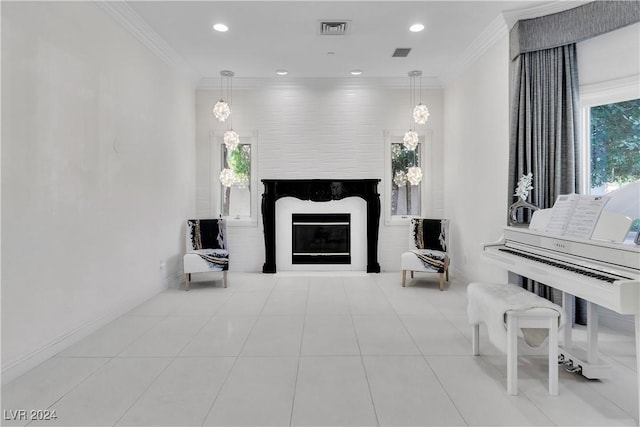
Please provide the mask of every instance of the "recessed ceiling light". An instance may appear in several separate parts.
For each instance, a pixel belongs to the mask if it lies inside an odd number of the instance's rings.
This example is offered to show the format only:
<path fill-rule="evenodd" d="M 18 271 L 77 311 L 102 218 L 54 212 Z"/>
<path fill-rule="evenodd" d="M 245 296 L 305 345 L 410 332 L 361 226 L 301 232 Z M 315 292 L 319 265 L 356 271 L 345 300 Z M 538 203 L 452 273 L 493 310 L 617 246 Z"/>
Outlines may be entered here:
<path fill-rule="evenodd" d="M 213 25 L 213 29 L 219 32 L 225 32 L 229 30 L 228 26 L 222 23 L 218 23 Z"/>
<path fill-rule="evenodd" d="M 424 25 L 419 23 L 417 23 L 412 25 L 411 25 L 409 29 L 412 32 L 419 32 L 423 30 L 424 30 Z"/>
<path fill-rule="evenodd" d="M 360 70 L 353 70 L 349 73 L 352 75 L 357 76 L 362 74 L 362 71 Z"/>
<path fill-rule="evenodd" d="M 282 76 L 284 76 L 288 74 L 288 71 L 283 69 L 278 69 L 277 71 L 276 69 L 276 74 Z"/>

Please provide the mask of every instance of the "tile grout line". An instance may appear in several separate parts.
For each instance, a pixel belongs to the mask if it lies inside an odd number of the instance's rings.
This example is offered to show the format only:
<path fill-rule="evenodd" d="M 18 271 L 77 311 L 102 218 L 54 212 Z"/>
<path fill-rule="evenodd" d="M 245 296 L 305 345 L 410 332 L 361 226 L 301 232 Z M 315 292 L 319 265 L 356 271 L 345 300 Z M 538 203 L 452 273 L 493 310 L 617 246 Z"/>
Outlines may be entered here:
<path fill-rule="evenodd" d="M 291 406 L 289 425 L 291 427 L 293 423 L 293 417 L 294 413 L 296 396 L 300 367 L 302 356 L 302 348 L 304 340 L 304 333 L 306 325 L 307 312 L 307 308 L 309 299 L 310 289 L 310 283 L 308 283 L 307 292 L 305 303 L 303 319 L 303 323 L 300 342 L 298 357 L 298 361 L 294 381 L 294 386 L 292 399 Z"/>
<path fill-rule="evenodd" d="M 215 405 L 226 385 L 233 371 L 248 340 L 259 318 L 259 313 L 251 317 L 255 318 L 250 330 L 247 334 L 237 354 L 234 358 L 234 360 L 224 380 L 220 386 L 206 413 L 203 418 L 202 422 L 200 425 L 201 427 L 205 426 L 205 422 L 210 415 Z M 225 303 L 227 303 L 230 298 L 229 297 Z M 273 290 L 270 292 L 270 295 Z M 265 302 L 266 305 L 266 299 Z"/>
<path fill-rule="evenodd" d="M 184 349 L 189 345 L 212 318 L 216 316 L 216 313 L 215 313 L 207 317 L 207 319 L 197 331 L 193 334 L 192 338 L 185 343 L 176 353 L 167 364 L 150 383 L 121 415 L 113 425 L 115 427 L 140 400 L 149 389 L 157 382 L 160 377 L 169 367 L 175 363 Z M 164 318 L 171 318 L 182 317 L 174 312 L 168 315 Z M 148 333 L 153 327 L 145 332 Z M 122 353 L 123 349 L 119 354 Z"/>
<path fill-rule="evenodd" d="M 344 288 L 344 282 L 343 285 L 343 289 L 345 293 L 347 300 L 347 305 L 349 312 L 349 318 L 351 319 L 354 332 L 356 338 L 356 342 L 358 346 L 359 357 L 367 385 L 369 395 L 377 426 L 380 426 L 380 422 L 376 407 L 374 398 L 365 363 L 364 362 L 364 358 L 360 344 L 360 342 L 355 323 L 354 316 L 351 309 L 351 305 L 349 303 L 348 295 L 346 295 L 346 291 Z"/>

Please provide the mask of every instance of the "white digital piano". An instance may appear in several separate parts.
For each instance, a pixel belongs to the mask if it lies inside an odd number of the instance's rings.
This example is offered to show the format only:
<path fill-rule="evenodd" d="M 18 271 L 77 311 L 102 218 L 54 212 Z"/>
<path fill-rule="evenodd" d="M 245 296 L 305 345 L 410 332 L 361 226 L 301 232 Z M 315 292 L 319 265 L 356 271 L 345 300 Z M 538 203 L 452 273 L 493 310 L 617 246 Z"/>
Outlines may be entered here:
<path fill-rule="evenodd" d="M 505 227 L 503 236 L 498 242 L 483 244 L 483 254 L 486 259 L 506 270 L 560 290 L 563 294 L 563 307 L 569 320 L 573 311 L 573 295 L 587 301 L 587 337 L 586 348 L 574 346 L 571 335 L 571 327 L 564 327 L 563 342 L 559 349 L 559 358 L 587 378 L 607 378 L 609 367 L 598 357 L 598 320 L 595 304 L 622 314 L 635 315 L 636 356 L 640 355 L 640 245 L 634 243 L 633 234 L 627 232 L 631 219 L 627 218 L 628 224 L 617 224 L 621 214 L 603 211 L 597 225 L 602 225 L 594 233 L 598 238 L 583 239 L 549 234 L 543 231 L 544 227 Z M 623 230 L 623 238 L 606 236 L 614 229 Z M 638 204 L 640 192 L 632 193 L 632 203 Z M 540 217 L 548 215 L 550 210 L 546 210 L 540 211 Z M 638 357 L 638 371 L 640 375 L 640 357 Z"/>

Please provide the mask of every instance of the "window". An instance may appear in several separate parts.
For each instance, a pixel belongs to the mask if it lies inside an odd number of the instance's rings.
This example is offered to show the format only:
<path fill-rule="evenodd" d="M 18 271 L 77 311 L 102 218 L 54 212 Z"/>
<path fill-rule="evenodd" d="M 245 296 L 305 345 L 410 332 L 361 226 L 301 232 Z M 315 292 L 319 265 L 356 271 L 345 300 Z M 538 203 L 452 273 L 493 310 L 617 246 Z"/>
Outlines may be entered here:
<path fill-rule="evenodd" d="M 226 146 L 222 145 L 222 168 L 232 170 L 234 177 L 234 183 L 229 187 L 221 184 L 221 212 L 223 217 L 247 217 L 251 215 L 251 144 L 241 143 L 233 150 L 229 150 Z"/>
<path fill-rule="evenodd" d="M 584 160 L 585 184 L 584 193 L 600 195 L 619 189 L 635 181 L 640 180 L 640 100 L 636 82 L 630 85 L 620 85 L 593 91 L 587 89 L 582 97 L 585 152 Z M 637 233 L 640 229 L 640 220 L 635 212 L 629 212 L 625 214 L 635 217 L 631 231 Z"/>
<path fill-rule="evenodd" d="M 420 216 L 420 210 L 421 183 L 417 185 L 413 185 L 408 181 L 406 173 L 409 167 L 420 165 L 420 156 L 421 146 L 420 142 L 414 151 L 407 149 L 401 142 L 393 142 L 391 145 L 391 174 L 392 178 L 391 189 L 391 216 L 400 215 Z"/>
<path fill-rule="evenodd" d="M 257 134 L 247 137 L 240 134 L 240 142 L 234 150 L 228 150 L 223 142 L 223 133 L 212 133 L 211 146 L 211 183 L 212 201 L 215 200 L 218 207 L 212 214 L 217 216 L 217 210 L 221 216 L 228 220 L 227 225 L 257 225 Z M 230 169 L 233 173 L 234 181 L 230 187 L 222 185 L 220 178 L 220 172 L 224 169 Z M 212 208 L 216 207 L 215 203 Z"/>
<path fill-rule="evenodd" d="M 385 139 L 384 203 L 385 221 L 387 225 L 398 225 L 405 224 L 409 218 L 430 215 L 426 210 L 430 208 L 431 186 L 431 171 L 426 160 L 431 158 L 430 152 L 431 148 L 431 130 L 427 130 L 419 135 L 419 143 L 414 151 L 408 150 L 403 144 L 404 131 L 384 131 Z M 412 185 L 407 179 L 406 175 L 408 168 L 416 165 L 421 168 L 423 176 L 421 182 L 417 185 Z"/>
<path fill-rule="evenodd" d="M 620 188 L 629 183 L 640 179 L 640 99 L 605 104 L 588 107 L 586 114 L 589 125 L 589 159 L 588 168 L 589 193 L 594 194 L 603 194 Z"/>

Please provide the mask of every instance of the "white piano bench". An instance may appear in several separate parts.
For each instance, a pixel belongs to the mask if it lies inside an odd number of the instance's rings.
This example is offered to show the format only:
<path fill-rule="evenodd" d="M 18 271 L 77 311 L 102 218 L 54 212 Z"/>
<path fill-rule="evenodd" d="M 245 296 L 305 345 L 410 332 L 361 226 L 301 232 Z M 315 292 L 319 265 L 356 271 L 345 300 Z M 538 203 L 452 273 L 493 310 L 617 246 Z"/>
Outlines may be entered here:
<path fill-rule="evenodd" d="M 548 357 L 548 386 L 549 394 L 554 396 L 558 395 L 558 328 L 560 312 L 556 309 L 536 306 L 536 301 L 544 299 L 534 294 L 526 291 L 531 304 L 531 308 L 505 311 L 507 359 L 507 394 L 512 395 L 518 395 L 517 375 L 518 365 L 518 351 L 517 342 L 519 328 L 526 328 L 548 329 L 548 346 L 549 350 Z M 472 327 L 472 349 L 473 355 L 479 355 L 479 323 L 474 323 Z M 543 300 L 548 306 L 549 300 Z M 498 294 L 491 297 L 499 298 Z M 477 287 L 483 284 L 473 284 Z M 492 291 L 487 288 L 488 293 Z"/>

